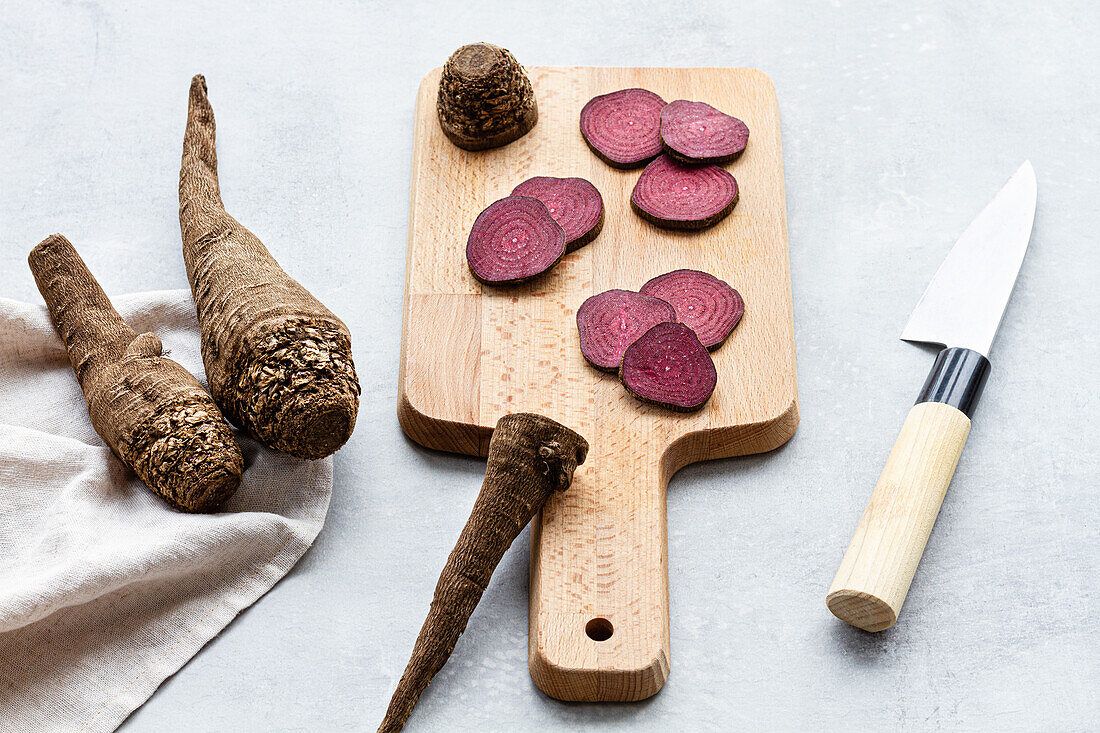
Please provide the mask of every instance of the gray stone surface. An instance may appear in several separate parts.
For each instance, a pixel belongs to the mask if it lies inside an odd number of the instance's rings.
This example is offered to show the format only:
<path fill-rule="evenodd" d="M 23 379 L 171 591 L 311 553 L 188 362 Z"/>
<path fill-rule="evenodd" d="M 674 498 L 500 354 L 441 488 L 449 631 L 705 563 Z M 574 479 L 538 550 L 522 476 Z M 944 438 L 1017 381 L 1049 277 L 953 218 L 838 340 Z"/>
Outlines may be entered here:
<path fill-rule="evenodd" d="M 1093 2 L 739 3 L 711 0 L 692 3 L 310 2 L 135 4 L 52 0 L 3 6 L 0 20 L 0 295 L 38 300 L 24 256 L 48 232 L 65 232 L 111 292 L 186 287 L 176 214 L 176 183 L 189 77 L 205 72 L 217 112 L 227 206 L 351 327 L 364 392 L 357 433 L 336 459 L 336 487 L 326 529 L 296 569 L 155 694 L 124 726 L 125 731 L 373 730 L 403 667 L 438 573 L 481 483 L 482 462 L 420 450 L 404 438 L 394 418 L 414 92 L 421 76 L 464 42 L 484 39 L 506 45 L 526 64 L 757 66 L 773 76 L 782 112 L 802 418 L 795 439 L 772 455 L 691 466 L 676 476 L 668 492 L 673 672 L 661 694 L 634 706 L 563 704 L 538 693 L 526 671 L 527 534 L 510 551 L 450 663 L 424 696 L 409 731 L 605 730 L 1086 730 L 1100 721 L 1096 619 L 1100 552 L 1097 443 L 1100 241 L 1097 54 L 1100 16 Z M 994 353 L 992 379 L 899 626 L 877 636 L 838 623 L 824 607 L 825 592 L 932 354 L 896 340 L 909 312 L 955 238 L 1026 156 L 1039 173 L 1039 202 L 1031 248 Z"/>

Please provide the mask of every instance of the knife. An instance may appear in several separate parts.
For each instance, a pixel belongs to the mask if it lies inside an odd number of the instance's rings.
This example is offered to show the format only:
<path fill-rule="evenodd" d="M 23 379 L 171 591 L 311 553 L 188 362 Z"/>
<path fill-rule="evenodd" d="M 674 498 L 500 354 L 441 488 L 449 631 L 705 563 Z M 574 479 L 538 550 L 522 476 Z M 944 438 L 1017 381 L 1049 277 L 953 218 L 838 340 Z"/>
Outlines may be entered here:
<path fill-rule="evenodd" d="M 895 624 L 969 433 L 973 414 L 990 370 L 989 352 L 1011 294 L 1030 239 L 1037 197 L 1035 172 L 1027 160 L 967 228 L 944 260 L 918 303 L 900 339 L 944 346 L 904 423 L 826 598 L 831 613 L 849 624 L 875 633 Z"/>

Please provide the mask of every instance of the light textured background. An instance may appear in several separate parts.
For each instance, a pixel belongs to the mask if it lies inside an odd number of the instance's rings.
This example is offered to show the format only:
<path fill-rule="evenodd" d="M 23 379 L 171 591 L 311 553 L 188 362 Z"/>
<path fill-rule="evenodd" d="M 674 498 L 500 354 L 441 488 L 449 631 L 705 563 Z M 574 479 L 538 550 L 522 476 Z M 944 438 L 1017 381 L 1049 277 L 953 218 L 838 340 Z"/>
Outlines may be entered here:
<path fill-rule="evenodd" d="M 296 570 L 170 681 L 123 728 L 138 731 L 373 730 L 403 667 L 439 571 L 481 483 L 482 462 L 418 450 L 398 430 L 395 404 L 414 92 L 421 76 L 462 43 L 485 39 L 504 44 L 527 64 L 756 66 L 773 76 L 782 112 L 802 418 L 794 440 L 772 455 L 687 467 L 668 492 L 673 671 L 664 691 L 634 706 L 562 704 L 538 693 L 526 673 L 527 534 L 507 555 L 455 655 L 421 701 L 409 730 L 686 730 L 911 729 L 1086 730 L 1100 721 L 1097 601 L 1100 567 L 1097 432 L 1100 195 L 1098 9 L 1093 2 L 776 3 L 759 2 L 502 3 L 195 2 L 134 5 L 85 0 L 3 4 L 0 19 L 0 294 L 38 302 L 24 256 L 44 235 L 61 230 L 76 244 L 109 293 L 186 286 L 177 221 L 176 183 L 189 77 L 205 72 L 218 118 L 222 181 L 229 210 L 261 237 L 283 264 L 351 326 L 363 389 L 358 431 L 336 458 L 336 487 L 326 528 Z M 994 370 L 968 444 L 898 627 L 874 636 L 845 627 L 826 611 L 824 594 L 932 355 L 896 340 L 908 314 L 955 238 L 1026 156 L 1039 172 L 1039 202 L 1031 248 L 993 355 Z"/>

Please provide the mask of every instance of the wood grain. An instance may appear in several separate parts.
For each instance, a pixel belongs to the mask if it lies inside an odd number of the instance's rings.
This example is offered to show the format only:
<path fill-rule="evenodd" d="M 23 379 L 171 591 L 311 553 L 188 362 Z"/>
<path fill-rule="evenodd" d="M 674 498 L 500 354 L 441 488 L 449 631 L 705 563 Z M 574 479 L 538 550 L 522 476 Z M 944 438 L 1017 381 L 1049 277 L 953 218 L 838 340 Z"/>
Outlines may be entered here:
<path fill-rule="evenodd" d="M 949 405 L 929 402 L 915 405 L 908 414 L 827 596 L 827 605 L 837 617 L 852 625 L 872 632 L 884 630 L 896 622 L 968 436 L 971 422 L 963 412 Z"/>
<path fill-rule="evenodd" d="M 665 489 L 677 469 L 696 461 L 768 451 L 789 440 L 799 422 L 779 119 L 774 89 L 767 75 L 752 69 L 658 69 L 530 67 L 541 117 L 532 133 L 503 148 L 473 154 L 449 144 L 436 121 L 434 97 L 439 71 L 429 72 L 417 94 L 399 405 L 400 424 L 413 440 L 436 449 L 484 455 L 492 426 L 502 414 L 528 410 L 549 416 L 585 435 L 592 447 L 570 490 L 547 506 L 533 530 L 530 619 L 530 665 L 534 681 L 549 695 L 570 700 L 637 700 L 658 692 L 670 669 Z M 611 376 L 587 366 L 579 352 L 575 312 L 586 297 L 610 288 L 636 289 L 653 276 L 682 267 L 702 269 L 728 281 L 744 295 L 747 311 L 737 330 L 714 356 L 720 379 L 713 397 L 700 413 L 679 414 L 639 403 Z M 632 213 L 628 198 L 640 171 L 612 170 L 589 151 L 579 133 L 579 110 L 591 96 L 631 86 L 646 87 L 668 99 L 699 99 L 741 117 L 753 131 L 747 150 L 730 168 L 740 183 L 741 199 L 730 218 L 703 232 L 670 232 L 653 227 Z M 470 275 L 463 256 L 468 229 L 480 211 L 532 175 L 581 176 L 593 182 L 605 198 L 605 229 L 593 243 L 565 257 L 556 269 L 537 281 L 505 290 L 482 286 Z M 610 638 L 596 642 L 585 628 L 597 635 L 611 627 Z"/>

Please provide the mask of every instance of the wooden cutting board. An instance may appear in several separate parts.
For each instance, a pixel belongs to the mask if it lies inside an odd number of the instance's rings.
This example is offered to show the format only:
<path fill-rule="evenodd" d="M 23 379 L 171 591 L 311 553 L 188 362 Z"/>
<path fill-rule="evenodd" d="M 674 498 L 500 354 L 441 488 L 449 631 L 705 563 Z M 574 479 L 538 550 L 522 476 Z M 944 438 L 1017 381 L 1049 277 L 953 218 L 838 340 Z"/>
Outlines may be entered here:
<path fill-rule="evenodd" d="M 533 132 L 504 148 L 472 153 L 453 146 L 439 129 L 435 106 L 439 68 L 425 76 L 417 96 L 400 375 L 399 418 L 408 437 L 429 448 L 485 456 L 492 427 L 503 413 L 541 412 L 586 436 L 592 448 L 569 490 L 548 505 L 532 528 L 529 658 L 532 678 L 547 695 L 566 700 L 629 701 L 656 694 L 670 670 L 668 602 L 666 487 L 675 471 L 692 462 L 769 451 L 789 440 L 799 422 L 784 188 L 778 109 L 773 84 L 763 72 L 745 68 L 625 68 L 529 67 L 541 116 Z M 711 400 L 699 413 L 680 414 L 638 403 L 614 376 L 589 367 L 580 354 L 574 313 L 587 296 L 612 288 L 636 289 L 653 276 L 684 267 L 705 270 L 729 282 L 743 294 L 747 310 L 737 330 L 713 356 L 720 379 Z M 740 184 L 740 200 L 731 216 L 708 231 L 679 233 L 655 228 L 630 211 L 630 193 L 641 171 L 613 170 L 588 150 L 579 131 L 579 111 L 592 96 L 628 87 L 644 87 L 667 99 L 703 100 L 744 120 L 752 132 L 746 152 L 729 168 Z M 505 289 L 482 286 L 469 274 L 464 255 L 468 231 L 479 211 L 534 175 L 581 176 L 593 182 L 605 198 L 605 228 L 593 243 L 565 257 L 551 273 L 529 284 Z"/>

